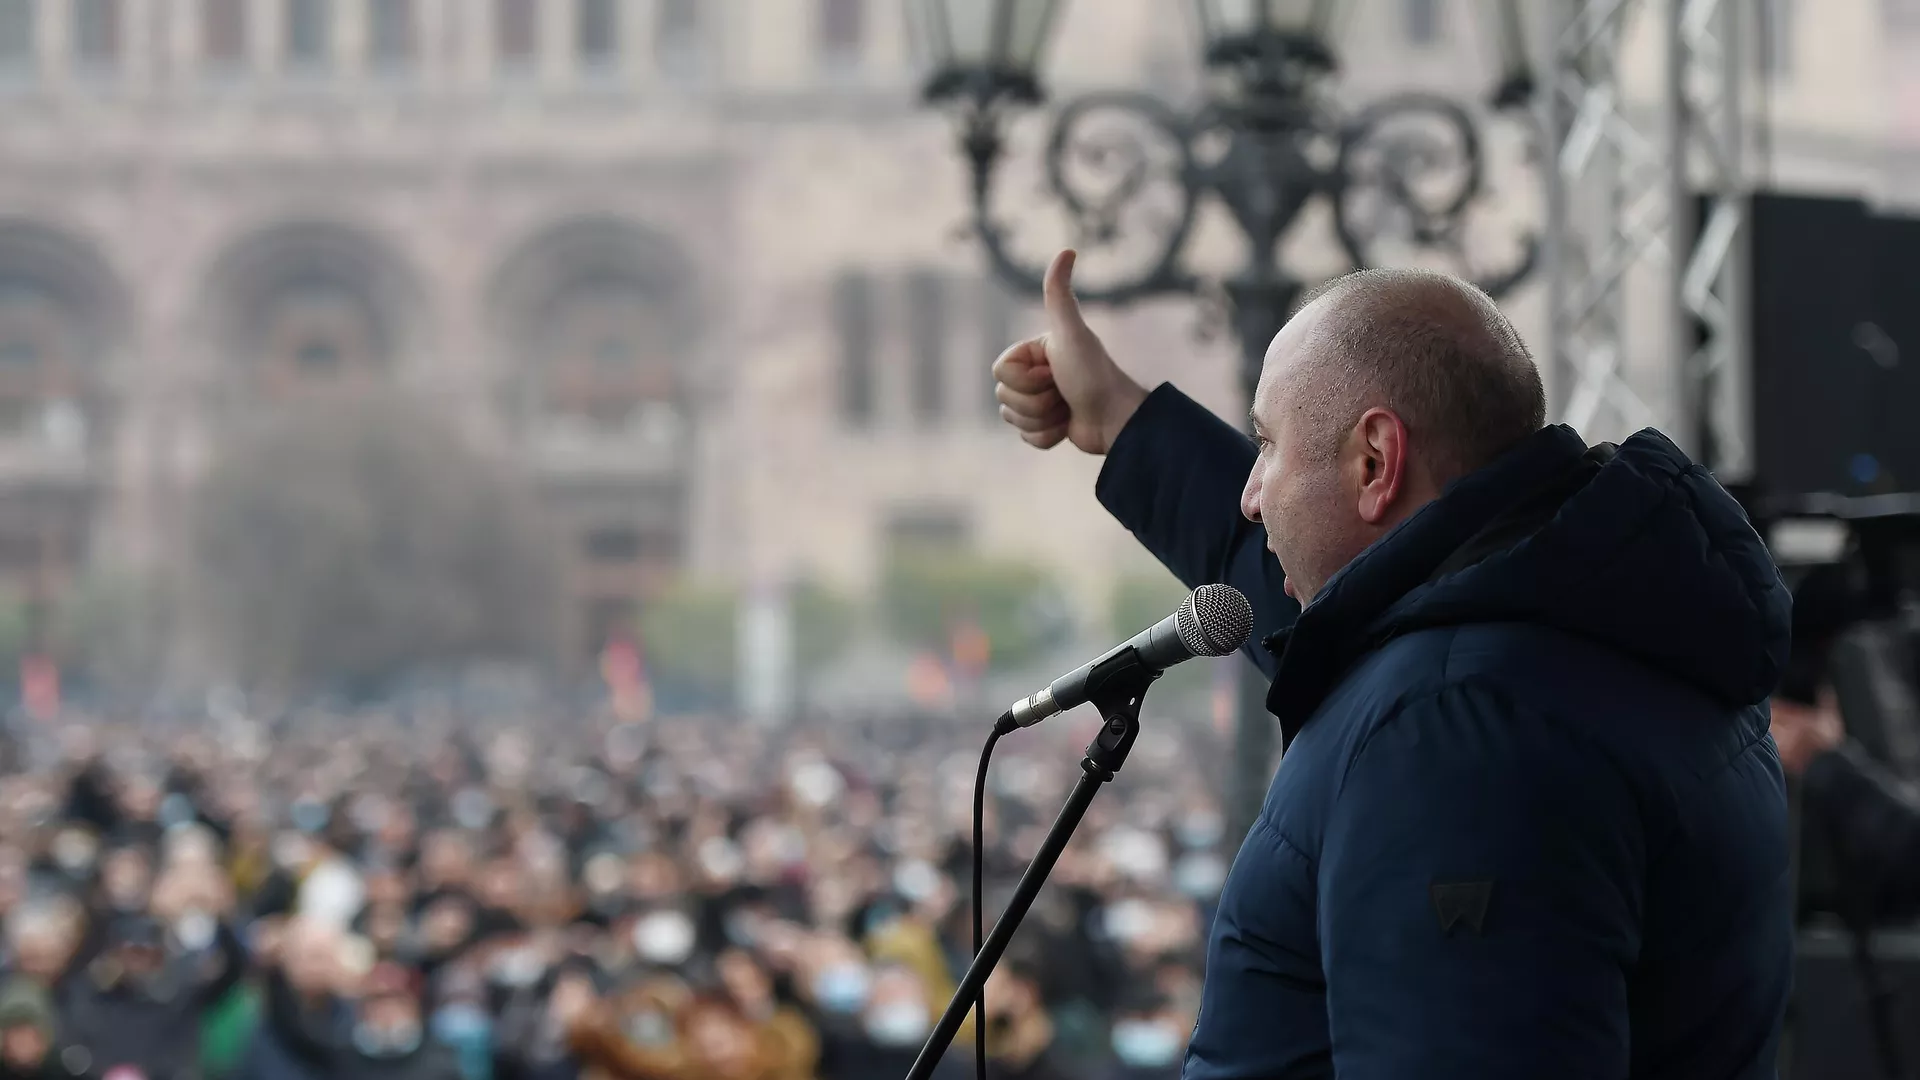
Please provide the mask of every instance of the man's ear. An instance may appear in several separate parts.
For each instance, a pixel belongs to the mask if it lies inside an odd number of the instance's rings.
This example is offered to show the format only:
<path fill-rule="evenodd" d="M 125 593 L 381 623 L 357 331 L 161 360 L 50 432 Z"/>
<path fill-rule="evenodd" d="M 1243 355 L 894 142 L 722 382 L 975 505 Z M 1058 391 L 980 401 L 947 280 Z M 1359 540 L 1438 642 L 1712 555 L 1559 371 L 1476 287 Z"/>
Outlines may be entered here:
<path fill-rule="evenodd" d="M 1355 453 L 1354 465 L 1358 476 L 1358 500 L 1356 508 L 1361 518 L 1370 525 L 1379 526 L 1389 522 L 1401 503 L 1409 478 L 1408 443 L 1406 425 L 1396 414 L 1386 408 L 1374 407 L 1363 414 L 1353 430 L 1351 442 Z"/>

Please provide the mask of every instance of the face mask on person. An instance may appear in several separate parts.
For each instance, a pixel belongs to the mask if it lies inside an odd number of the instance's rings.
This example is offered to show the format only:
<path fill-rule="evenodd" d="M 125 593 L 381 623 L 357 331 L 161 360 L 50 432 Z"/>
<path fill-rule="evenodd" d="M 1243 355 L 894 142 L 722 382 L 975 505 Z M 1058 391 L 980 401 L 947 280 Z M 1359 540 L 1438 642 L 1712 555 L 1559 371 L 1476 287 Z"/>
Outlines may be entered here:
<path fill-rule="evenodd" d="M 1218 897 L 1225 880 L 1226 866 L 1219 856 L 1209 853 L 1194 853 L 1183 858 L 1176 866 L 1174 875 L 1176 888 L 1186 897 L 1199 901 L 1209 901 Z"/>
<path fill-rule="evenodd" d="M 869 1038 L 879 1046 L 894 1048 L 917 1045 L 923 1041 L 929 1029 L 930 1016 L 925 1003 L 903 1000 L 889 1003 L 876 1008 L 867 1015 L 864 1026 Z"/>
<path fill-rule="evenodd" d="M 1112 1044 L 1115 1054 L 1124 1065 L 1133 1068 L 1159 1068 L 1173 1065 L 1180 1056 L 1182 1048 L 1179 1036 L 1164 1025 L 1144 1020 L 1125 1020 L 1115 1024 L 1112 1034 Z"/>
<path fill-rule="evenodd" d="M 717 884 L 727 886 L 737 883 L 745 868 L 744 857 L 733 842 L 723 837 L 714 837 L 701 844 L 698 855 L 700 865 L 705 874 Z"/>
<path fill-rule="evenodd" d="M 862 928 L 863 934 L 870 937 L 881 934 L 903 918 L 904 913 L 896 903 L 884 900 L 870 905 L 864 914 Z"/>
<path fill-rule="evenodd" d="M 684 914 L 677 912 L 656 912 L 639 920 L 634 927 L 633 942 L 637 954 L 648 963 L 670 967 L 684 963 L 691 954 L 695 943 L 695 932 L 691 920 Z"/>
<path fill-rule="evenodd" d="M 757 944 L 762 920 L 755 913 L 743 910 L 735 910 L 727 914 L 723 921 L 724 934 L 730 943 L 742 948 L 752 948 Z"/>
<path fill-rule="evenodd" d="M 494 805 L 485 792 L 472 788 L 466 788 L 457 793 L 451 801 L 452 816 L 457 824 L 469 831 L 477 831 L 485 828 L 494 818 Z"/>
<path fill-rule="evenodd" d="M 1224 832 L 1224 822 L 1219 814 L 1208 812 L 1196 812 L 1185 817 L 1177 827 L 1176 834 L 1182 845 L 1190 849 L 1208 849 L 1218 843 Z"/>
<path fill-rule="evenodd" d="M 896 867 L 893 877 L 894 888 L 902 897 L 911 903 L 919 904 L 932 898 L 939 891 L 940 883 L 940 872 L 924 860 L 905 860 Z"/>
<path fill-rule="evenodd" d="M 213 916 L 201 911 L 190 911 L 176 919 L 172 927 L 172 933 L 175 940 L 187 952 L 197 952 L 212 946 L 217 933 L 217 923 Z"/>
<path fill-rule="evenodd" d="M 409 1023 L 383 1030 L 363 1022 L 356 1025 L 353 1034 L 353 1043 L 359 1052 L 368 1058 L 387 1059 L 404 1057 L 416 1051 L 420 1047 L 422 1035 L 418 1023 Z"/>
<path fill-rule="evenodd" d="M 803 804 L 816 808 L 825 807 L 839 797 L 844 790 L 845 782 L 839 772 L 831 765 L 824 761 L 813 759 L 796 765 L 789 775 L 789 782 L 794 793 Z"/>
<path fill-rule="evenodd" d="M 1153 913 L 1149 905 L 1138 899 L 1130 898 L 1117 901 L 1106 906 L 1103 911 L 1102 928 L 1107 936 L 1123 944 L 1128 944 L 1137 941 L 1151 931 L 1153 924 Z"/>
<path fill-rule="evenodd" d="M 276 866 L 284 871 L 295 872 L 303 869 L 312 856 L 312 846 L 307 837 L 296 833 L 286 833 L 276 837 L 271 846 L 271 855 Z"/>
<path fill-rule="evenodd" d="M 197 819 L 197 812 L 192 800 L 182 793 L 172 793 L 162 800 L 158 813 L 158 823 L 166 829 L 189 824 Z"/>
<path fill-rule="evenodd" d="M 648 1047 L 657 1047 L 673 1045 L 676 1035 L 672 1018 L 654 1009 L 645 1009 L 628 1018 L 622 1026 L 623 1033 L 637 1046 Z"/>
<path fill-rule="evenodd" d="M 601 852 L 587 860 L 581 875 L 582 881 L 595 899 L 604 901 L 613 897 L 625 883 L 625 868 L 617 856 Z"/>
<path fill-rule="evenodd" d="M 51 852 L 58 866 L 70 876 L 83 876 L 92 870 L 97 857 L 99 845 L 94 837 L 82 831 L 69 829 L 63 831 L 54 838 Z"/>
<path fill-rule="evenodd" d="M 444 1043 L 460 1045 L 485 1041 L 490 1037 L 491 1019 L 487 1012 L 476 1004 L 464 1002 L 456 1002 L 442 1007 L 433 1015 L 432 1028 L 435 1037 Z"/>
<path fill-rule="evenodd" d="M 1164 843 L 1157 835 L 1133 828 L 1123 828 L 1110 831 L 1101 841 L 1101 849 L 1122 876 L 1134 881 L 1151 885 L 1163 880 L 1168 868 L 1168 854 Z"/>
<path fill-rule="evenodd" d="M 497 957 L 491 966 L 490 971 L 493 981 L 500 985 L 511 988 L 524 988 L 537 982 L 545 972 L 545 963 L 537 951 L 529 948 L 522 948 L 506 952 Z"/>
<path fill-rule="evenodd" d="M 311 834 L 317 833 L 326 827 L 331 816 L 327 806 L 316 801 L 302 799 L 296 802 L 290 807 L 289 816 L 292 825 L 302 833 Z"/>
<path fill-rule="evenodd" d="M 814 984 L 814 999 L 824 1011 L 840 1015 L 850 1015 L 859 1011 L 864 1004 L 870 990 L 870 978 L 865 968 L 857 964 L 845 963 L 826 968 L 816 976 Z"/>

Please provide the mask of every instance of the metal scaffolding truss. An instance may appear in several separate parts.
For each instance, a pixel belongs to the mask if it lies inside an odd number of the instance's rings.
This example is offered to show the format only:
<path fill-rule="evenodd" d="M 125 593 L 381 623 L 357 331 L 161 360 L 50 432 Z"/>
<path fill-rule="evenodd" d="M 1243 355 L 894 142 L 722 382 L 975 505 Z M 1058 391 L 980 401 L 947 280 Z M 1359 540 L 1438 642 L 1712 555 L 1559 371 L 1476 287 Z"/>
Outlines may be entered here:
<path fill-rule="evenodd" d="M 1740 8 L 1751 0 L 1555 0 L 1546 38 L 1545 128 L 1549 142 L 1547 260 L 1551 325 L 1550 381 L 1562 420 L 1590 434 L 1611 438 L 1649 424 L 1661 426 L 1689 451 L 1723 469 L 1745 469 L 1745 189 L 1740 142 Z M 1622 51 L 1633 20 L 1652 20 L 1665 56 L 1664 93 L 1657 102 L 1630 103 L 1622 88 Z M 1634 354 L 1629 331 L 1654 324 L 1666 328 L 1656 352 Z M 1630 308 L 1629 293 L 1645 301 L 1652 280 L 1663 300 L 1646 311 Z"/>
<path fill-rule="evenodd" d="M 1742 135 L 1745 119 L 1742 88 L 1749 70 L 1740 47 L 1750 36 L 1742 17 L 1756 0 L 1672 0 L 1669 85 L 1675 205 L 1681 209 L 1674 231 L 1687 258 L 1676 266 L 1673 283 L 1682 319 L 1678 338 L 1683 421 L 1692 425 L 1691 450 L 1728 482 L 1751 478 L 1750 249 L 1750 203 Z"/>

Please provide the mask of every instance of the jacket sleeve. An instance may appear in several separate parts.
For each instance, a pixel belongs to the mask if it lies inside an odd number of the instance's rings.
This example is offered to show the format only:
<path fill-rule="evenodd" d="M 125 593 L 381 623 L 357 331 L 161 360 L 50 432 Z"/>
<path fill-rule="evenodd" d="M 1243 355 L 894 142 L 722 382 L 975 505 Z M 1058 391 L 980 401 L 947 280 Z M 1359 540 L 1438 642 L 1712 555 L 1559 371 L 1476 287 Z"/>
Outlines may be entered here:
<path fill-rule="evenodd" d="M 1638 951 L 1637 911 L 1645 862 L 1636 804 L 1626 781 L 1544 718 L 1524 715 L 1493 689 L 1455 685 L 1401 706 L 1352 755 L 1328 816 L 1318 868 L 1317 899 L 1335 1072 L 1343 1080 L 1376 1080 L 1412 1076 L 1469 1080 L 1620 1078 L 1630 1071 L 1627 973 Z"/>
<path fill-rule="evenodd" d="M 1229 583 L 1246 595 L 1252 607 L 1254 630 L 1244 651 L 1270 677 L 1275 660 L 1259 643 L 1262 638 L 1292 624 L 1300 609 L 1283 591 L 1284 573 L 1267 547 L 1264 528 L 1240 514 L 1240 497 L 1256 455 L 1249 439 L 1168 383 L 1154 389 L 1113 442 L 1095 488 L 1098 499 L 1164 565 L 1189 588 L 1212 582 Z"/>
<path fill-rule="evenodd" d="M 1804 776 L 1806 806 L 1819 821 L 1839 860 L 1845 888 L 1858 891 L 1876 920 L 1897 920 L 1920 914 L 1920 807 L 1902 794 L 1896 781 L 1852 744 L 1819 756 L 1808 767 Z"/>

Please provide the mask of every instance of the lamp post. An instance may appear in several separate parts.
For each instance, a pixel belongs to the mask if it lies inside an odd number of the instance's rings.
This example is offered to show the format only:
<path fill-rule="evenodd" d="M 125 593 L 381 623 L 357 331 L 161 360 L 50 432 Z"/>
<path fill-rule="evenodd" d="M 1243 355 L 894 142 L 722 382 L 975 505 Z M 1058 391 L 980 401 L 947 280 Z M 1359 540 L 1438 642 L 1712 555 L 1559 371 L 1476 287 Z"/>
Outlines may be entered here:
<path fill-rule="evenodd" d="M 1528 231 L 1490 266 L 1466 238 L 1468 217 L 1487 202 L 1481 131 L 1467 105 L 1433 94 L 1398 94 L 1354 111 L 1341 108 L 1327 91 L 1339 62 L 1332 44 L 1340 0 L 1192 0 L 1212 89 L 1191 108 L 1132 91 L 1097 91 L 1058 104 L 1044 152 L 1047 187 L 1084 252 L 1125 246 L 1134 254 L 1124 269 L 1099 280 L 1077 279 L 1076 290 L 1083 302 L 1119 304 L 1169 294 L 1200 294 L 1213 286 L 1191 267 L 1190 244 L 1201 208 L 1210 203 L 1227 212 L 1247 244 L 1245 262 L 1220 282 L 1242 350 L 1241 380 L 1250 401 L 1267 346 L 1294 309 L 1303 284 L 1279 265 L 1279 246 L 1306 207 L 1320 199 L 1331 203 L 1334 236 L 1353 266 L 1379 265 L 1387 242 L 1408 242 L 1421 258 L 1438 253 L 1496 298 L 1527 275 L 1537 259 L 1538 239 Z M 1058 0 L 908 0 L 919 43 L 932 64 L 923 97 L 955 112 L 972 183 L 972 230 L 997 276 L 1018 291 L 1039 295 L 1045 263 L 1016 255 L 992 205 L 994 182 L 1007 153 L 1006 127 L 1013 115 L 1046 102 L 1038 65 L 1058 16 Z M 1242 832 L 1251 825 L 1265 795 L 1273 760 L 1274 725 L 1264 706 L 1266 688 L 1250 667 L 1241 679 L 1228 819 Z M 1486 0 L 1503 67 L 1491 99 L 1495 108 L 1522 107 L 1532 99 L 1532 78 L 1516 0 Z M 1138 209 L 1156 194 L 1162 211 L 1141 238 Z M 1134 130 L 1114 135 L 1116 122 Z"/>

